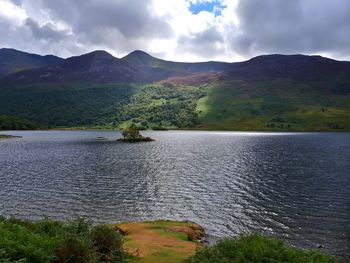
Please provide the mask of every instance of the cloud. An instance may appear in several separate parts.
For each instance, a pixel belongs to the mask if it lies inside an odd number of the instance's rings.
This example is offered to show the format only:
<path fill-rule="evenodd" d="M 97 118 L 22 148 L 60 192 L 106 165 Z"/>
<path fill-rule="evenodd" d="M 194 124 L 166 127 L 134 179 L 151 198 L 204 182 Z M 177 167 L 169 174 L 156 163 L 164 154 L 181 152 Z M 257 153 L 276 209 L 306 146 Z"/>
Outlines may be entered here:
<path fill-rule="evenodd" d="M 274 53 L 286 53 L 323 54 L 339 59 L 350 59 L 350 0 L 295 0 L 291 1 L 269 0 L 127 0 L 121 0 L 0 0 L 0 46 L 11 47 L 31 52 L 43 54 L 51 53 L 64 57 L 83 53 L 97 49 L 104 49 L 119 57 L 137 49 L 141 49 L 154 55 L 158 55 L 165 59 L 181 61 L 197 61 L 214 60 L 237 61 L 261 54 Z M 195 13 L 191 12 L 191 6 L 204 4 L 213 8 L 198 9 Z"/>
<path fill-rule="evenodd" d="M 25 19 L 25 25 L 29 27 L 34 37 L 40 40 L 55 41 L 60 41 L 68 37 L 69 33 L 69 32 L 65 30 L 55 29 L 55 27 L 52 23 L 48 22 L 43 25 L 39 25 L 37 22 L 30 18 Z"/>
<path fill-rule="evenodd" d="M 238 51 L 247 55 L 253 55 L 259 53 L 320 53 L 337 54 L 349 57 L 350 47 L 350 39 L 346 37 L 350 32 L 350 2 L 346 0 L 325 1 L 321 0 L 298 0 L 290 1 L 268 0 L 263 1 L 253 0 L 239 1 L 236 11 L 240 21 L 239 34 L 231 39 L 231 43 L 232 49 L 237 49 Z"/>
<path fill-rule="evenodd" d="M 194 54 L 205 57 L 208 54 L 214 55 L 215 54 L 220 54 L 222 51 L 221 44 L 224 40 L 222 34 L 214 27 L 207 28 L 208 29 L 187 35 L 183 35 L 178 38 L 178 53 L 185 52 L 190 54 Z"/>

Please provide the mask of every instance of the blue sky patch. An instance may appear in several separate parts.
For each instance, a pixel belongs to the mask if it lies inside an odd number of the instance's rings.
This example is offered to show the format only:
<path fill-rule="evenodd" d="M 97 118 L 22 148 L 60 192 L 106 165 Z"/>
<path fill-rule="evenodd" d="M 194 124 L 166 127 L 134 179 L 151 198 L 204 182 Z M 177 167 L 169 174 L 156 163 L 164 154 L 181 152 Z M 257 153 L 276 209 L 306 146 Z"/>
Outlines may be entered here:
<path fill-rule="evenodd" d="M 218 0 L 214 0 L 216 1 L 208 2 L 204 2 L 195 4 L 191 3 L 190 4 L 189 10 L 194 14 L 197 14 L 202 11 L 207 11 L 215 14 L 215 16 L 217 16 L 221 14 L 221 11 L 223 7 L 220 1 Z"/>

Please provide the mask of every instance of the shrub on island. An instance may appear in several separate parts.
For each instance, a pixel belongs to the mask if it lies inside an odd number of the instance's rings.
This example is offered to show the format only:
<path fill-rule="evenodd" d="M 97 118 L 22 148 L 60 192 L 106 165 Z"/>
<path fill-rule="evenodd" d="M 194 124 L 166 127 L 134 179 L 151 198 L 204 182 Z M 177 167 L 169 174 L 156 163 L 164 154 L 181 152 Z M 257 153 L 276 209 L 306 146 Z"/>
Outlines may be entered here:
<path fill-rule="evenodd" d="M 132 124 L 132 125 L 122 131 L 123 138 L 118 139 L 118 141 L 129 142 L 146 142 L 153 141 L 155 140 L 149 137 L 145 137 L 140 134 L 138 127 L 134 124 Z"/>

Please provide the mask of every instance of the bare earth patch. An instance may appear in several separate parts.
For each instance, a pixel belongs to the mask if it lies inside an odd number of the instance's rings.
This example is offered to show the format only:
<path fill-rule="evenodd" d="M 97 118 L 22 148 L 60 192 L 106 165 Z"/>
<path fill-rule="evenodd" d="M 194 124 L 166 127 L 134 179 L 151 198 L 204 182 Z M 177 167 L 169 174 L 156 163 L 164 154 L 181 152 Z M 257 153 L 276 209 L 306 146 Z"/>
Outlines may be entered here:
<path fill-rule="evenodd" d="M 204 235 L 204 231 L 202 227 L 194 223 L 190 222 L 158 221 L 154 221 L 150 222 L 145 222 L 123 223 L 115 226 L 125 235 L 125 242 L 124 246 L 125 250 L 136 258 L 134 262 L 153 263 L 174 263 L 181 262 L 185 259 L 195 254 L 196 248 L 201 244 L 197 241 Z"/>

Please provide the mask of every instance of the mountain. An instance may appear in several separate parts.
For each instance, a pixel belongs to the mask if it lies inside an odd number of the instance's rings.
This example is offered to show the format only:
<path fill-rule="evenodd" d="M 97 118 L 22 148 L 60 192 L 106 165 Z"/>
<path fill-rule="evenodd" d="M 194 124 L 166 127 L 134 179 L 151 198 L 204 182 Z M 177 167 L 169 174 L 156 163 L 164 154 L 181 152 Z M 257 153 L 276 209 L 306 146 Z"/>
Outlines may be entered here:
<path fill-rule="evenodd" d="M 183 63 L 167 61 L 155 58 L 142 51 L 135 51 L 120 59 L 113 56 L 105 51 L 95 51 L 84 55 L 71 57 L 64 60 L 62 59 L 41 67 L 33 67 L 28 70 L 17 72 L 13 74 L 9 74 L 0 80 L 1 85 L 16 86 L 22 84 L 39 83 L 69 83 L 74 82 L 103 83 L 144 83 L 162 80 L 166 79 L 172 76 L 185 75 L 202 72 L 211 72 L 222 71 L 228 69 L 230 64 L 222 62 Z"/>
<path fill-rule="evenodd" d="M 350 67 L 350 62 L 338 61 L 320 56 L 290 55 L 265 55 L 256 57 L 244 62 L 236 63 L 228 70 L 231 75 L 247 78 L 285 78 L 304 81 L 309 80 L 314 80 L 345 79 L 349 79 Z"/>
<path fill-rule="evenodd" d="M 214 61 L 194 63 L 189 63 L 175 62 L 163 60 L 154 57 L 150 55 L 145 52 L 138 50 L 132 52 L 126 56 L 121 59 L 128 62 L 131 64 L 141 67 L 148 67 L 160 69 L 165 69 L 169 71 L 188 73 L 210 72 L 217 71 L 223 71 L 229 69 L 230 63 L 222 62 L 214 62 Z"/>
<path fill-rule="evenodd" d="M 3 78 L 6 83 L 10 83 L 15 85 L 33 83 L 59 83 L 82 82 L 130 82 L 134 74 L 135 69 L 126 63 L 104 51 L 95 51 L 84 55 L 71 57 L 67 59 L 59 61 L 60 62 L 46 67 L 34 68 L 29 70 L 23 71 L 8 75 Z"/>
<path fill-rule="evenodd" d="M 67 83 L 76 82 L 99 83 L 148 83 L 162 80 L 176 76 L 187 76 L 199 73 L 223 72 L 228 79 L 273 79 L 280 78 L 304 81 L 317 80 L 347 80 L 350 73 L 350 62 L 338 61 L 318 56 L 292 55 L 267 55 L 256 57 L 246 61 L 236 63 L 214 62 L 187 63 L 167 61 L 156 58 L 142 51 L 137 50 L 122 58 L 117 58 L 104 51 L 96 51 L 86 54 L 63 59 L 52 56 L 42 56 L 30 54 L 10 49 L 2 49 L 0 52 L 1 64 L 0 71 L 3 77 L 0 81 L 2 85 L 16 86 L 22 84 L 39 83 Z"/>
<path fill-rule="evenodd" d="M 0 77 L 13 73 L 20 71 L 29 69 L 45 67 L 49 66 L 54 65 L 62 61 L 63 59 L 52 55 L 42 56 L 34 54 L 31 54 L 13 49 L 6 48 L 2 48 L 0 51 Z"/>
<path fill-rule="evenodd" d="M 10 50 L 14 54 L 6 57 L 0 64 L 22 65 L 20 70 L 0 77 L 0 114 L 15 116 L 37 123 L 43 127 L 104 127 L 110 128 L 123 127 L 133 122 L 143 127 L 151 127 L 242 130 L 292 130 L 299 131 L 350 130 L 350 62 L 338 61 L 318 56 L 292 55 L 269 55 L 259 56 L 246 61 L 233 63 L 217 62 L 184 63 L 168 61 L 156 58 L 142 51 L 135 51 L 122 58 L 117 58 L 104 51 L 94 51 L 90 53 L 65 59 L 49 56 L 41 56 Z M 25 64 L 29 69 L 23 70 Z"/>

